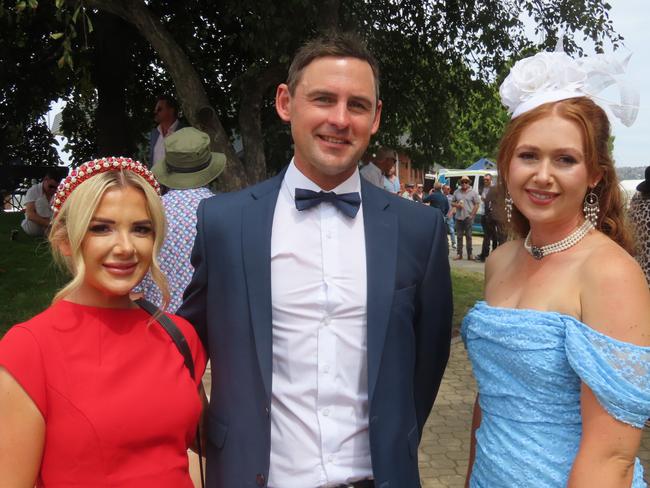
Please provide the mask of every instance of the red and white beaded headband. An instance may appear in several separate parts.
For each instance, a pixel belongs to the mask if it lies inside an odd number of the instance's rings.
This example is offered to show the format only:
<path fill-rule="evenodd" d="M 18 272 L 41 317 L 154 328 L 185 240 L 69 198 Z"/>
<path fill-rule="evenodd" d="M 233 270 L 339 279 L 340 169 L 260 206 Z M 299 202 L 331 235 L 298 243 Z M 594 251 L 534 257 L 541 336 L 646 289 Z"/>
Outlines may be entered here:
<path fill-rule="evenodd" d="M 85 181 L 95 175 L 109 171 L 115 171 L 126 170 L 134 172 L 144 178 L 152 187 L 159 196 L 161 193 L 159 184 L 152 172 L 139 162 L 130 158 L 116 157 L 107 157 L 86 162 L 77 168 L 72 170 L 68 176 L 59 184 L 57 191 L 53 199 L 52 208 L 55 216 L 61 208 L 63 204 L 75 188 Z"/>

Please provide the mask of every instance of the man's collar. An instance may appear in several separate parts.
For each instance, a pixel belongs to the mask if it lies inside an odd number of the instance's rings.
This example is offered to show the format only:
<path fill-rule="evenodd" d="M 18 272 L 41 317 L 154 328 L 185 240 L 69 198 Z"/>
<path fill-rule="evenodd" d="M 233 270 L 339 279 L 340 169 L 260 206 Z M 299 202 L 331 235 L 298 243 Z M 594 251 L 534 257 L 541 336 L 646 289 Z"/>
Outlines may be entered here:
<path fill-rule="evenodd" d="M 306 176 L 296 167 L 293 158 L 284 176 L 284 180 L 291 197 L 294 198 L 296 188 L 302 188 L 318 192 L 324 190 Z M 330 191 L 340 194 L 361 191 L 361 185 L 359 172 L 357 168 L 351 176 Z"/>
<path fill-rule="evenodd" d="M 175 120 L 168 128 L 166 133 L 175 132 L 177 128 L 179 123 L 179 119 L 175 119 Z M 163 135 L 161 124 L 158 124 L 157 129 L 160 134 Z"/>

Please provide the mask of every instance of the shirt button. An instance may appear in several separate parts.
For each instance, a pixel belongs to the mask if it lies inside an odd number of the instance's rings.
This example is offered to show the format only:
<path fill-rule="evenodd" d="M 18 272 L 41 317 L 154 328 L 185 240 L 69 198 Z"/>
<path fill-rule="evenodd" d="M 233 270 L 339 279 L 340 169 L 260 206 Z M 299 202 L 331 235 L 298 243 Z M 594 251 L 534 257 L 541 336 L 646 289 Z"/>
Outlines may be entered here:
<path fill-rule="evenodd" d="M 328 374 L 330 370 L 330 366 L 328 365 L 324 365 L 323 368 L 323 373 Z"/>
<path fill-rule="evenodd" d="M 328 461 L 331 463 L 335 462 L 334 461 L 334 455 L 330 454 L 328 457 Z"/>
<path fill-rule="evenodd" d="M 322 319 L 322 324 L 326 326 L 328 326 L 330 324 L 331 320 L 329 316 L 327 316 Z"/>
<path fill-rule="evenodd" d="M 327 408 L 323 409 L 322 414 L 323 412 L 323 416 L 329 416 L 329 410 L 330 409 Z"/>

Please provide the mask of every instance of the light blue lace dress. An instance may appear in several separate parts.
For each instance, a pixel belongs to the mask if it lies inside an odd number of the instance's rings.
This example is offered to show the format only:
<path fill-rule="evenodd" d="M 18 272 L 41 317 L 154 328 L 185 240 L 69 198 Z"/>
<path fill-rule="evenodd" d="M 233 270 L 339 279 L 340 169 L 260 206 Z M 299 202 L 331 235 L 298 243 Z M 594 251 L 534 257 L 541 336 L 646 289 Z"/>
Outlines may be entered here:
<path fill-rule="evenodd" d="M 570 316 L 551 312 L 493 307 L 484 302 L 478 302 L 464 319 L 461 331 L 478 384 L 482 421 L 476 433 L 477 445 L 471 480 L 471 488 L 499 488 L 518 487 L 553 488 L 565 487 L 578 449 L 581 435 L 580 392 L 581 380 L 587 384 L 607 411 L 618 420 L 642 429 L 650 414 L 650 348 L 617 341 L 594 330 Z M 644 488 L 643 469 L 637 458 L 632 488 Z"/>

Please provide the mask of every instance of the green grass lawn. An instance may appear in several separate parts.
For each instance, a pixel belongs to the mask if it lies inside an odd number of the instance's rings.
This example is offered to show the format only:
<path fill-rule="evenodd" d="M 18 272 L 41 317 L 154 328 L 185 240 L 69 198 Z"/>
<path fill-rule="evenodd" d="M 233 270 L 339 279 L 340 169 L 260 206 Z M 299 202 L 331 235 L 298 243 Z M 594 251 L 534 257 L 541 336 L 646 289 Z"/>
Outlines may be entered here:
<path fill-rule="evenodd" d="M 0 213 L 0 336 L 2 336 L 11 325 L 25 320 L 47 308 L 56 290 L 65 282 L 63 276 L 53 263 L 47 242 L 41 238 L 32 238 L 26 235 L 19 226 L 24 216 L 20 213 Z M 18 230 L 15 241 L 10 240 L 11 230 Z"/>
<path fill-rule="evenodd" d="M 474 304 L 478 300 L 483 299 L 483 273 L 465 271 L 452 268 L 451 272 L 452 276 L 453 298 L 454 303 L 453 326 L 453 336 L 458 334 L 462 320 L 468 311 Z"/>
<path fill-rule="evenodd" d="M 46 308 L 57 290 L 64 284 L 66 279 L 53 263 L 47 242 L 43 239 L 30 238 L 20 230 L 21 213 L 0 213 L 0 286 L 0 338 L 10 326 L 28 319 Z M 454 298 L 454 331 L 458 330 L 463 317 L 476 300 L 483 296 L 483 278 L 482 274 L 452 269 L 452 275 Z M 11 229 L 18 229 L 17 240 L 10 241 Z"/>

